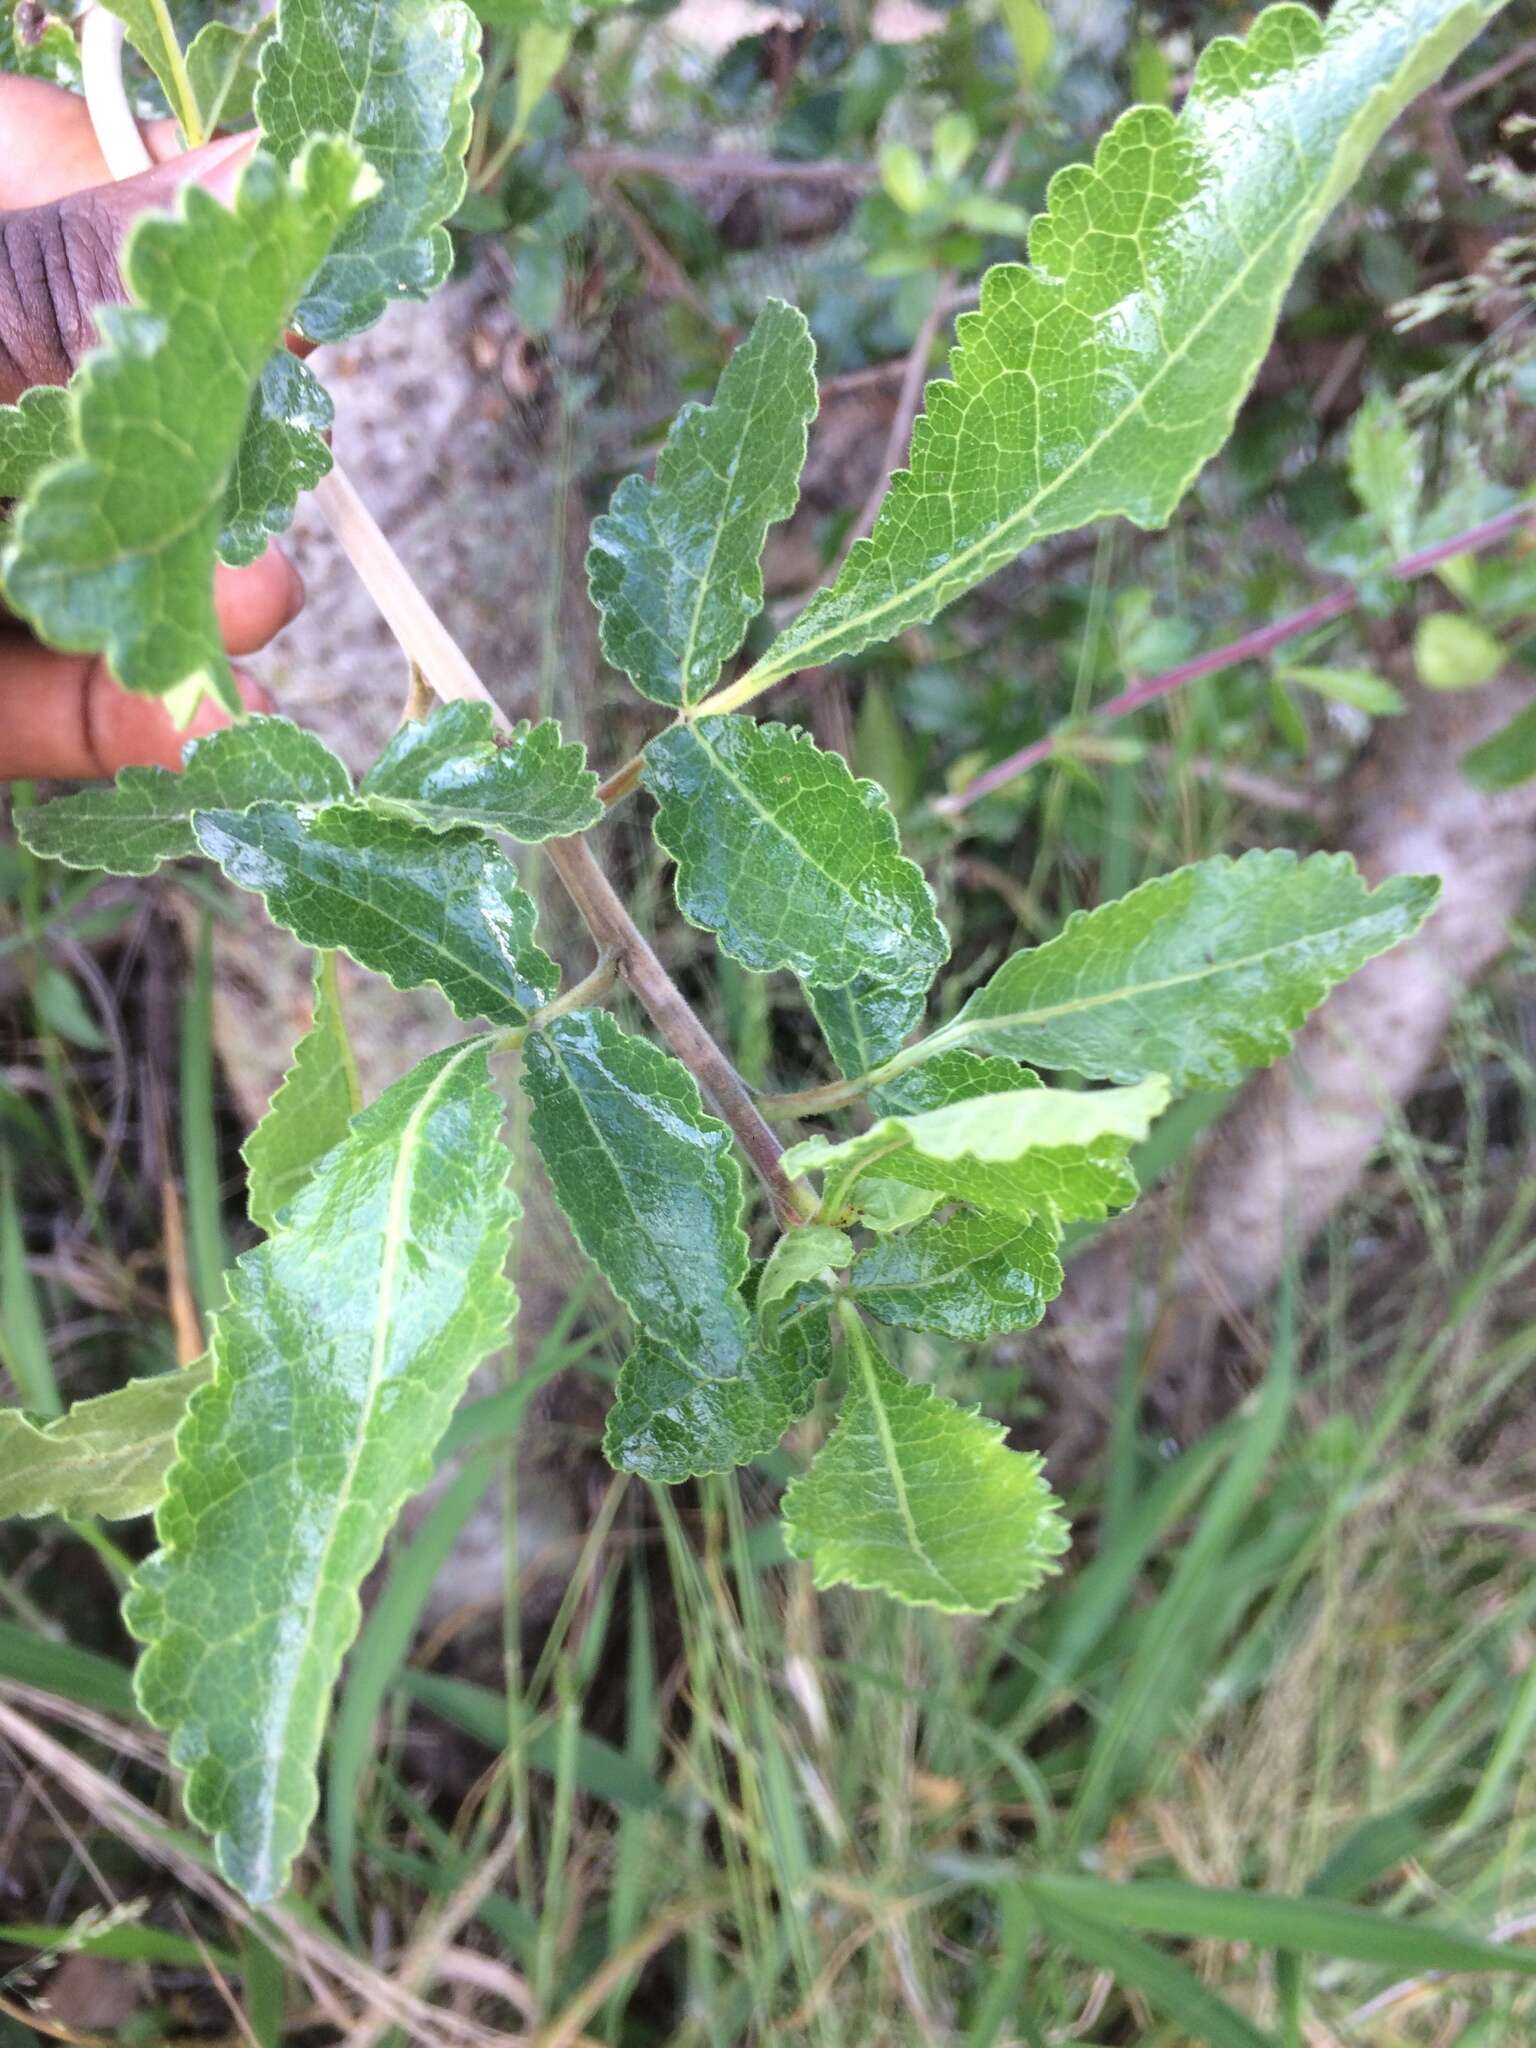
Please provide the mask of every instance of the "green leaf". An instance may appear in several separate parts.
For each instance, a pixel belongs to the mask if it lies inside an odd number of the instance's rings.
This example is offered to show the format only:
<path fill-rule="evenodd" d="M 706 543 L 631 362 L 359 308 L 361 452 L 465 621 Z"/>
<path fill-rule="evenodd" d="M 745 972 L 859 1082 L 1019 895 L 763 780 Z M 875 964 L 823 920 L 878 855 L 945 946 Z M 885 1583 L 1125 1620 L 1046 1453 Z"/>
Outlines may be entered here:
<path fill-rule="evenodd" d="M 1424 482 L 1424 461 L 1421 437 L 1410 428 L 1397 402 L 1386 392 L 1374 391 L 1364 400 L 1351 427 L 1348 451 L 1349 475 L 1355 494 L 1399 555 L 1406 553 L 1412 544 Z"/>
<path fill-rule="evenodd" d="M 1057 1254 L 1058 1232 L 1049 1222 L 1019 1222 L 1009 1217 L 962 1212 L 942 1223 L 920 1223 L 904 1234 L 889 1237 L 860 1253 L 849 1278 L 852 1298 L 883 1322 L 975 1342 L 1039 1323 L 1047 1305 L 1061 1290 L 1063 1275 Z"/>
<path fill-rule="evenodd" d="M 225 492 L 218 548 L 221 559 L 239 567 L 262 554 L 270 537 L 289 529 L 298 497 L 331 471 L 332 459 L 325 437 L 334 420 L 332 401 L 311 371 L 284 347 L 271 356 L 261 372 L 250 403 L 235 462 Z"/>
<path fill-rule="evenodd" d="M 472 98 L 480 78 L 479 29 L 471 9 L 453 0 L 279 0 L 276 32 L 263 51 L 254 109 L 267 146 L 285 165 L 298 157 L 310 136 L 331 131 L 347 135 L 382 177 L 382 188 L 339 236 L 298 306 L 297 325 L 312 341 L 336 341 L 372 326 L 392 299 L 425 299 L 445 281 L 452 261 L 446 223 L 464 196 Z"/>
<path fill-rule="evenodd" d="M 0 73 L 39 78 L 56 85 L 78 87 L 81 80 L 80 49 L 68 20 L 39 8 L 29 0 L 0 0 Z"/>
<path fill-rule="evenodd" d="M 785 1233 L 774 1246 L 758 1284 L 756 1298 L 759 1315 L 804 1285 L 818 1280 L 829 1270 L 840 1270 L 848 1266 L 853 1256 L 853 1244 L 843 1231 L 823 1225 L 805 1224 Z"/>
<path fill-rule="evenodd" d="M 1468 779 L 1478 787 L 1491 792 L 1514 788 L 1536 776 L 1536 701 L 1517 713 L 1500 731 L 1462 755 L 1461 766 Z"/>
<path fill-rule="evenodd" d="M 905 1603 L 932 1606 L 952 1612 L 985 1612 L 1034 1590 L 1052 1570 L 1069 1537 L 1037 1455 L 1007 1449 L 1004 1426 L 905 1380 L 880 1354 L 855 1315 L 845 1322 L 850 1357 L 848 1394 L 838 1423 L 809 1470 L 790 1485 L 782 1502 L 788 1546 L 795 1555 L 811 1558 L 818 1587 L 841 1583 L 888 1592 Z"/>
<path fill-rule="evenodd" d="M 646 749 L 644 781 L 659 800 L 654 836 L 677 863 L 676 898 L 687 919 L 717 934 L 723 951 L 758 972 L 787 968 L 818 989 L 842 987 L 861 977 L 925 990 L 949 951 L 923 872 L 901 854 L 896 825 L 879 785 L 855 779 L 841 755 L 819 749 L 807 733 L 734 715 L 674 726 Z"/>
<path fill-rule="evenodd" d="M 604 815 L 595 773 L 587 768 L 585 750 L 579 743 L 565 743 L 554 719 L 531 726 L 525 721 L 498 740 L 489 705 L 458 700 L 435 707 L 425 719 L 404 723 L 363 780 L 361 792 L 379 807 L 393 809 L 435 830 L 470 823 L 526 844 L 583 831 Z"/>
<path fill-rule="evenodd" d="M 44 470 L 75 452 L 73 410 L 67 387 L 40 385 L 25 392 L 16 406 L 0 406 L 0 499 L 18 498 L 27 493 Z"/>
<path fill-rule="evenodd" d="M 321 1161 L 346 1138 L 351 1119 L 363 1108 L 359 1079 L 341 1008 L 334 953 L 317 954 L 312 1025 L 296 1045 L 293 1063 L 271 1099 L 268 1110 L 241 1150 L 248 1174 L 248 1212 L 252 1221 L 269 1236 L 276 1228 L 280 1213 L 310 1181 Z"/>
<path fill-rule="evenodd" d="M 1406 707 L 1400 691 L 1387 679 L 1371 671 L 1352 668 L 1344 669 L 1312 664 L 1289 664 L 1279 670 L 1280 680 L 1298 685 L 1330 700 L 1342 703 L 1372 716 L 1400 715 Z"/>
<path fill-rule="evenodd" d="M 380 814 L 360 800 L 312 810 L 262 801 L 241 812 L 222 809 L 197 810 L 192 823 L 198 844 L 238 885 L 261 892 L 273 919 L 310 947 L 341 950 L 402 989 L 434 983 L 461 1017 L 517 1025 L 552 999 L 558 986 L 558 970 L 533 940 L 537 914 L 512 865 L 489 838 L 474 830 L 439 832 Z"/>
<path fill-rule="evenodd" d="M 1420 621 L 1414 636 L 1414 660 L 1419 679 L 1428 688 L 1445 691 L 1482 686 L 1499 673 L 1509 656 L 1499 639 L 1478 621 L 1460 612 L 1435 612 Z"/>
<path fill-rule="evenodd" d="M 184 138 L 189 145 L 196 145 L 206 139 L 197 124 L 197 101 L 167 0 L 103 0 L 103 4 L 124 23 L 128 40 L 152 72 L 160 86 L 168 106 L 181 123 Z"/>
<path fill-rule="evenodd" d="M 92 788 L 25 811 L 18 818 L 19 835 L 32 852 L 74 867 L 124 875 L 147 875 L 164 859 L 193 856 L 199 851 L 190 820 L 197 809 L 238 811 L 265 799 L 322 805 L 351 795 L 351 781 L 342 763 L 315 735 L 277 717 L 252 717 L 186 745 L 179 774 L 153 766 L 122 769 L 113 786 Z"/>
<path fill-rule="evenodd" d="M 78 454 L 45 470 L 16 514 L 2 564 L 8 598 L 50 645 L 104 654 L 125 686 L 150 693 L 210 691 L 237 710 L 239 702 L 214 607 L 213 573 L 225 499 L 256 382 L 290 322 L 299 293 L 337 233 L 372 188 L 372 176 L 351 146 L 332 138 L 311 144 L 287 176 L 262 155 L 246 166 L 229 211 L 194 183 L 183 186 L 175 216 L 142 216 L 128 239 L 121 267 L 135 304 L 98 310 L 102 345 L 88 356 L 71 385 Z"/>
<path fill-rule="evenodd" d="M 117 1519 L 148 1513 L 160 1500 L 174 1455 L 174 1435 L 194 1390 L 207 1379 L 206 1361 L 184 1371 L 138 1378 L 110 1393 L 75 1403 L 61 1418 L 39 1424 L 18 1408 L 0 1409 L 0 1516 L 96 1516 Z"/>
<path fill-rule="evenodd" d="M 1234 862 L 1223 855 L 1155 878 L 1113 903 L 1073 915 L 1055 940 L 1011 958 L 966 1004 L 955 1021 L 924 1043 L 936 1048 L 963 1045 L 1097 1078 L 1131 1082 L 1153 1072 L 1167 1075 L 1175 1089 L 1230 1085 L 1245 1068 L 1267 1065 L 1288 1049 L 1291 1034 L 1337 982 L 1414 932 L 1433 908 L 1440 886 L 1433 877 L 1396 876 L 1369 891 L 1348 854 L 1254 850 Z"/>
<path fill-rule="evenodd" d="M 622 1368 L 605 1434 L 604 1452 L 615 1467 L 658 1483 L 677 1484 L 689 1478 L 728 1471 L 770 1451 L 811 1406 L 817 1385 L 830 1371 L 829 1297 L 820 1289 L 804 1286 L 763 1314 L 748 1348 L 731 1373 L 713 1372 L 709 1363 L 642 1334 Z"/>
<path fill-rule="evenodd" d="M 728 1131 L 705 1112 L 697 1085 L 686 1067 L 647 1041 L 629 1036 L 603 1011 L 579 1011 L 553 1020 L 530 1036 L 524 1048 L 522 1080 L 532 1104 L 530 1131 L 576 1239 L 635 1318 L 643 1341 L 678 1353 L 698 1373 L 738 1373 L 750 1340 L 750 1316 L 740 1290 L 748 1272 L 748 1245 L 741 1221 L 743 1189 Z"/>
<path fill-rule="evenodd" d="M 235 128 L 252 117 L 259 52 L 275 24 L 270 16 L 245 29 L 220 20 L 205 21 L 186 49 L 186 70 L 204 133 L 211 135 L 221 127 Z"/>
<path fill-rule="evenodd" d="M 635 474 L 620 483 L 608 512 L 593 522 L 587 566 L 591 598 L 602 616 L 601 645 L 608 662 L 627 673 L 640 693 L 665 706 L 688 707 L 704 697 L 764 602 L 760 562 L 767 529 L 794 511 L 807 445 L 807 425 L 817 411 L 813 340 L 799 310 L 771 298 L 721 376 L 712 406 L 688 405 L 677 415 L 657 462 L 654 484 Z"/>
<path fill-rule="evenodd" d="M 817 1170 L 825 1175 L 822 1216 L 834 1222 L 850 1212 L 859 1176 L 877 1166 L 881 1176 L 921 1187 L 1019 1221 L 1095 1220 L 1135 1199 L 1138 1186 L 1125 1157 L 1131 1143 L 1141 1142 L 1168 1099 L 1167 1082 L 1153 1075 L 1134 1087 L 1081 1092 L 1027 1087 L 969 1098 L 934 1110 L 885 1116 L 865 1133 L 839 1142 L 818 1134 L 785 1151 L 784 1170 L 793 1176 Z"/>
<path fill-rule="evenodd" d="M 869 1092 L 869 1104 L 883 1114 L 932 1112 L 981 1096 L 1042 1087 L 1040 1077 L 1007 1057 L 988 1057 L 962 1049 L 937 1052 L 920 1064 L 894 1076 Z"/>
<path fill-rule="evenodd" d="M 138 1699 L 149 1720 L 171 1732 L 171 1758 L 190 1771 L 184 1794 L 190 1816 L 213 1833 L 220 1868 L 252 1901 L 280 1893 L 316 1809 L 315 1769 L 333 1681 L 361 1619 L 357 1591 L 405 1498 L 429 1477 L 432 1454 L 473 1367 L 505 1339 L 515 1297 L 502 1272 L 517 1206 L 505 1182 L 501 1101 L 490 1084 L 483 1039 L 431 1055 L 366 1110 L 289 1207 L 282 1231 L 239 1261 L 212 1340 L 213 1379 L 190 1406 L 156 1525 L 162 1548 L 136 1572 L 124 1619 L 146 1646 L 137 1677 Z"/>
<path fill-rule="evenodd" d="M 869 975 L 861 975 L 841 988 L 806 987 L 806 996 L 840 1073 L 853 1077 L 871 1071 L 898 1050 L 926 1011 L 928 986 L 917 978 L 904 984 L 882 982 Z"/>
<path fill-rule="evenodd" d="M 1221 37 L 1203 53 L 1181 115 L 1150 106 L 1129 109 L 1099 145 L 1093 164 L 1059 171 L 1029 235 L 1031 266 L 998 265 L 984 278 L 980 310 L 960 317 L 949 382 L 934 382 L 913 435 L 909 468 L 895 475 L 871 537 L 855 544 L 839 576 L 784 630 L 728 701 L 737 705 L 789 672 L 849 655 L 926 620 L 1037 539 L 1119 514 L 1148 529 L 1163 525 L 1204 463 L 1221 447 L 1268 348 L 1285 295 L 1309 242 L 1352 183 L 1384 130 L 1498 11 L 1500 0 L 1342 0 L 1323 22 L 1291 4 L 1266 9 L 1243 42 Z"/>

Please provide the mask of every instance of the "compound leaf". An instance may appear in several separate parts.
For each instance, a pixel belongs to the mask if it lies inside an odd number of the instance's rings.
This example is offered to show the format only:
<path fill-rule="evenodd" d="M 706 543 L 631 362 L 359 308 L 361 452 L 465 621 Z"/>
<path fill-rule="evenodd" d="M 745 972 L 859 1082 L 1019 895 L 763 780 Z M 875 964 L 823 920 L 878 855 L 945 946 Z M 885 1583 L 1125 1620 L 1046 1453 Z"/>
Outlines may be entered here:
<path fill-rule="evenodd" d="M 705 1112 L 695 1079 L 679 1062 L 647 1041 L 627 1035 L 605 1012 L 588 1010 L 559 1017 L 530 1034 L 524 1049 L 522 1082 L 532 1104 L 530 1131 L 576 1239 L 635 1318 L 643 1341 L 686 1358 L 696 1374 L 739 1374 L 750 1337 L 750 1315 L 740 1290 L 749 1270 L 741 1178 L 727 1129 Z"/>
<path fill-rule="evenodd" d="M 1038 1323 L 1063 1283 L 1056 1226 L 1046 1221 L 1021 1222 L 1006 1216 L 962 1212 L 943 1222 L 921 1222 L 903 1234 L 885 1237 L 858 1255 L 849 1280 L 852 1297 L 880 1321 L 908 1328 L 945 1334 L 966 1341 L 978 1341 Z"/>
<path fill-rule="evenodd" d="M 74 421 L 70 394 L 65 386 L 39 385 L 26 391 L 15 406 L 0 406 L 0 499 L 19 498 L 28 492 L 45 469 L 75 452 Z"/>
<path fill-rule="evenodd" d="M 849 1389 L 839 1421 L 809 1470 L 791 1484 L 782 1502 L 788 1545 L 793 1554 L 812 1559 L 816 1584 L 884 1590 L 903 1602 L 958 1612 L 987 1612 L 1038 1587 L 1068 1543 L 1067 1527 L 1042 1473 L 1039 1455 L 1008 1450 L 1002 1425 L 905 1380 L 880 1354 L 855 1315 L 846 1325 L 850 1352 Z"/>
<path fill-rule="evenodd" d="M 886 1115 L 866 1132 L 839 1142 L 818 1134 L 785 1152 L 784 1169 L 793 1176 L 817 1170 L 825 1175 L 822 1215 L 835 1223 L 857 1206 L 856 1183 L 867 1170 L 1021 1221 L 1093 1220 L 1134 1200 L 1138 1186 L 1125 1156 L 1131 1143 L 1140 1142 L 1169 1099 L 1166 1080 L 1154 1075 L 1135 1087 L 1082 1092 L 1026 1087 L 973 1097 L 934 1110 Z"/>
<path fill-rule="evenodd" d="M 898 833 L 884 792 L 873 782 L 855 779 L 841 755 L 819 749 L 809 735 L 788 727 L 727 715 L 675 726 L 652 741 L 645 754 L 644 781 L 659 800 L 655 837 L 677 863 L 676 894 L 685 917 L 716 934 L 724 951 L 757 972 L 787 968 L 817 988 L 840 988 L 861 977 L 925 990 L 949 950 L 922 870 L 900 853 Z"/>
<path fill-rule="evenodd" d="M 145 215 L 129 236 L 121 267 L 134 304 L 98 309 L 102 344 L 86 358 L 71 385 L 76 453 L 42 472 L 16 514 L 2 562 L 7 596 L 47 642 L 60 647 L 104 654 L 125 686 L 153 694 L 175 693 L 184 708 L 207 690 L 236 710 L 240 704 L 214 607 L 213 576 L 227 488 L 239 452 L 252 395 L 309 276 L 376 182 L 353 147 L 335 138 L 312 143 L 287 174 L 262 155 L 245 167 L 229 210 L 194 183 L 182 188 L 176 215 Z"/>
<path fill-rule="evenodd" d="M 583 745 L 563 741 L 559 725 L 551 718 L 531 727 L 526 720 L 498 739 L 488 704 L 458 700 L 437 706 L 424 719 L 405 722 L 364 778 L 361 792 L 378 806 L 400 812 L 436 830 L 469 823 L 527 844 L 578 832 L 594 824 L 603 814 L 596 773 L 587 767 Z"/>
<path fill-rule="evenodd" d="M 212 1339 L 213 1380 L 191 1402 L 156 1525 L 161 1547 L 136 1573 L 124 1618 L 146 1646 L 136 1684 L 147 1718 L 171 1732 L 171 1759 L 188 1770 L 186 1810 L 214 1835 L 220 1869 L 256 1903 L 279 1893 L 317 1806 L 315 1767 L 335 1675 L 360 1623 L 358 1590 L 404 1500 L 429 1477 L 431 1456 L 472 1369 L 505 1338 L 515 1299 L 503 1271 L 516 1204 L 505 1182 L 501 1102 L 490 1083 L 483 1039 L 430 1056 L 365 1111 L 290 1206 L 282 1231 L 239 1261 Z"/>
<path fill-rule="evenodd" d="M 334 953 L 317 954 L 312 1024 L 296 1045 L 293 1062 L 270 1102 L 266 1113 L 241 1149 L 248 1175 L 248 1212 L 252 1221 L 269 1236 L 275 1230 L 281 1212 L 310 1180 L 321 1160 L 345 1138 L 352 1118 L 362 1107 L 361 1087 L 341 1008 Z"/>
<path fill-rule="evenodd" d="M 558 970 L 532 939 L 537 914 L 512 865 L 491 840 L 473 829 L 442 833 L 376 812 L 362 800 L 312 809 L 262 801 L 245 810 L 199 809 L 192 820 L 197 843 L 235 883 L 263 894 L 271 917 L 310 947 L 342 950 L 401 989 L 435 983 L 461 1017 L 516 1025 L 552 999 L 558 985 Z"/>
<path fill-rule="evenodd" d="M 1348 854 L 1255 850 L 1234 861 L 1223 855 L 1155 878 L 1115 902 L 1072 916 L 1056 939 L 1007 961 L 950 1024 L 926 1042 L 936 1047 L 960 1044 L 1098 1078 L 1129 1082 L 1160 1072 L 1177 1088 L 1229 1086 L 1244 1069 L 1267 1064 L 1288 1050 L 1291 1034 L 1337 982 L 1413 933 L 1431 911 L 1440 887 L 1434 878 L 1398 875 L 1369 890 Z"/>
<path fill-rule="evenodd" d="M 207 1379 L 208 1367 L 202 1362 L 183 1371 L 138 1378 L 113 1392 L 75 1403 L 65 1414 L 49 1422 L 37 1422 L 17 1408 L 0 1409 L 0 1517 L 50 1514 L 118 1519 L 148 1513 L 160 1500 L 174 1455 L 174 1435 L 193 1392 Z"/>
<path fill-rule="evenodd" d="M 1284 297 L 1308 244 L 1355 178 L 1386 127 L 1493 17 L 1503 0 L 1342 0 L 1324 22 L 1291 3 L 1267 8 L 1242 43 L 1223 36 L 1204 50 L 1181 115 L 1148 105 L 1129 109 L 1100 143 L 1093 163 L 1059 171 L 1029 235 L 1030 265 L 998 265 L 984 278 L 980 310 L 960 317 L 949 380 L 930 384 L 906 469 L 895 475 L 871 537 L 855 543 L 841 572 L 772 643 L 735 702 L 794 670 L 848 655 L 926 620 L 1037 539 L 1119 514 L 1148 529 L 1163 525 L 1199 470 L 1221 445 L 1268 349 Z"/>
<path fill-rule="evenodd" d="M 266 145 L 283 164 L 294 160 L 314 133 L 346 134 L 378 172 L 383 183 L 374 198 L 343 230 L 305 291 L 295 323 L 313 341 L 336 341 L 374 324 L 392 299 L 425 299 L 446 280 L 452 252 L 445 223 L 463 198 L 472 97 L 480 78 L 479 27 L 469 7 L 452 0 L 279 0 L 276 31 L 263 50 L 254 106 Z"/>
<path fill-rule="evenodd" d="M 764 601 L 760 559 L 768 527 L 793 512 L 807 446 L 807 426 L 817 409 L 813 340 L 799 310 L 771 298 L 726 368 L 711 406 L 688 405 L 678 414 L 656 464 L 655 483 L 635 474 L 618 486 L 609 511 L 593 522 L 587 568 L 592 600 L 602 616 L 603 655 L 653 701 L 683 709 L 704 698 Z"/>
<path fill-rule="evenodd" d="M 18 834 L 33 852 L 73 867 L 124 875 L 148 875 L 162 860 L 195 855 L 199 850 L 191 825 L 195 809 L 239 811 L 263 799 L 322 805 L 351 796 L 351 781 L 343 764 L 315 735 L 280 717 L 252 717 L 186 745 L 179 774 L 157 767 L 131 767 L 120 771 L 113 786 L 86 789 L 24 812 L 18 819 Z"/>

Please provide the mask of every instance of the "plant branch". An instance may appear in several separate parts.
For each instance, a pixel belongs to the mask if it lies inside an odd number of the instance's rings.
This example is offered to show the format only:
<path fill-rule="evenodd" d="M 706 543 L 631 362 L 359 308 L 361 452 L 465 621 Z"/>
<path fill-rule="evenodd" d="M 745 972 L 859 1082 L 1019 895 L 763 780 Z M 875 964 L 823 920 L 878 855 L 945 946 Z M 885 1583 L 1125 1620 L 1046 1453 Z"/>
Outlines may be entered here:
<path fill-rule="evenodd" d="M 1138 680 L 1094 711 L 1094 724 L 1111 722 L 1169 695 L 1193 680 L 1255 660 L 1350 613 L 1361 601 L 1360 588 L 1349 583 L 1283 618 L 1154 676 Z M 1490 547 L 1536 519 L 1536 506 L 1527 500 L 1447 540 L 1412 553 L 1391 564 L 1386 574 L 1399 582 L 1414 579 L 1450 558 Z M 1003 786 L 1071 745 L 1073 728 L 1061 727 L 993 765 L 960 790 L 936 800 L 932 808 L 941 816 L 956 817 L 977 800 Z"/>

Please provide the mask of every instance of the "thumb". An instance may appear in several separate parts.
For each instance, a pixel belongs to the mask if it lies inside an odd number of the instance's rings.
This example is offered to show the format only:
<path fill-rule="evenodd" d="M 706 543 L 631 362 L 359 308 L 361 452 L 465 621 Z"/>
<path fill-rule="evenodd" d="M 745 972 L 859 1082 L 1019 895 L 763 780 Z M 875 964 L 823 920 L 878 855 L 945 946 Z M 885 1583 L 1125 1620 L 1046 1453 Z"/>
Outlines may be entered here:
<path fill-rule="evenodd" d="M 0 215 L 0 283 L 11 287 L 0 291 L 0 402 L 12 403 L 32 384 L 66 382 L 82 355 L 95 342 L 94 308 L 126 297 L 118 266 L 122 243 L 134 219 L 143 212 L 169 210 L 183 186 L 194 181 L 226 203 L 259 138 L 252 134 L 216 141 L 120 182 L 93 186 L 46 204 Z"/>

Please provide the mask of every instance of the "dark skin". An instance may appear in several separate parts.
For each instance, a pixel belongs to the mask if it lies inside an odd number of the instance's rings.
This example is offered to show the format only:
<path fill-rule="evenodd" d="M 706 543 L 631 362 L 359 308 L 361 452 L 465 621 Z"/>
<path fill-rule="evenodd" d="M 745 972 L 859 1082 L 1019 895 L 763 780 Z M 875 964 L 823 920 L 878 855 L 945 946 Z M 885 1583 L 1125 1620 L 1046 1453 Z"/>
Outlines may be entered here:
<path fill-rule="evenodd" d="M 32 384 L 64 382 L 94 338 L 91 307 L 124 296 L 116 262 L 123 239 L 137 213 L 172 206 L 179 187 L 194 179 L 225 202 L 253 144 L 251 138 L 226 139 L 180 154 L 171 124 L 158 124 L 145 137 L 157 168 L 116 184 L 110 180 L 82 101 L 71 93 L 31 80 L 0 76 L 0 402 L 12 403 Z M 183 743 L 229 722 L 224 712 L 206 701 L 188 729 L 178 732 L 158 701 L 121 690 L 100 658 L 44 650 L 16 623 L 0 616 L 0 781 L 24 777 L 100 779 L 131 763 L 178 767 Z M 226 645 L 235 656 L 258 651 L 296 615 L 305 595 L 298 573 L 280 551 L 271 547 L 255 564 L 217 571 L 216 601 Z M 242 694 L 251 708 L 271 708 L 261 687 L 237 671 Z"/>

